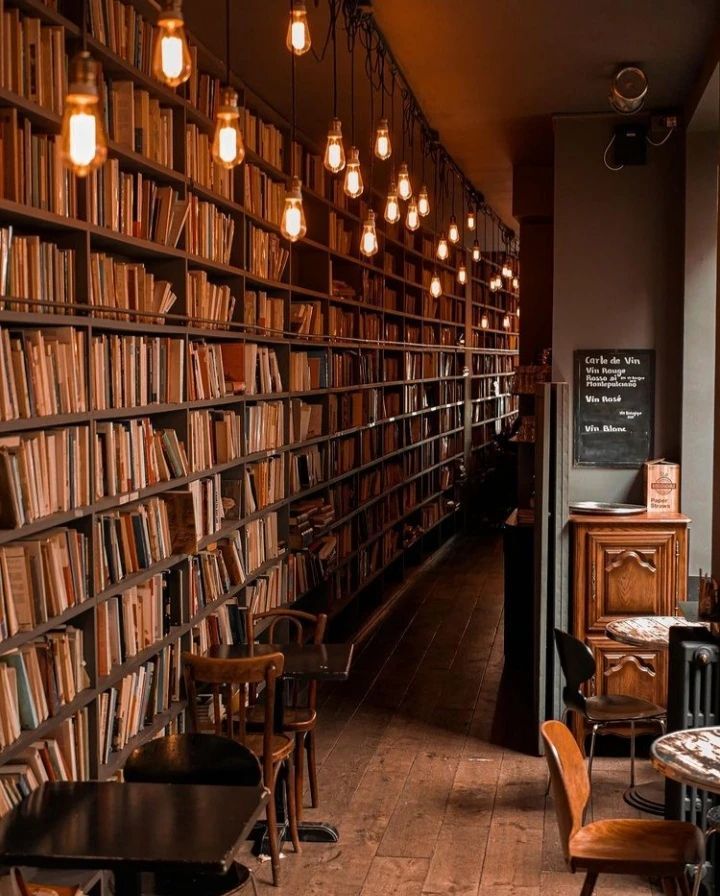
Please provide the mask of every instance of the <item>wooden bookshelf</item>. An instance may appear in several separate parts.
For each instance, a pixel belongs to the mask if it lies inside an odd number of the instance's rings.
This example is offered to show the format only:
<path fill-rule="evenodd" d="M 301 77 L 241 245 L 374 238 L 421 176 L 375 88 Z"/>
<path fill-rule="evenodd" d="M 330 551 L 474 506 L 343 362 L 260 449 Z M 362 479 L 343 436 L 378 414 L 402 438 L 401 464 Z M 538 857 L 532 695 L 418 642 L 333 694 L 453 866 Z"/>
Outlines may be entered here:
<path fill-rule="evenodd" d="M 387 598 L 459 529 L 466 471 L 482 467 L 490 444 L 518 413 L 509 385 L 517 354 L 517 295 L 488 291 L 489 262 L 468 265 L 468 285 L 456 284 L 454 263 L 439 266 L 427 251 L 433 234 L 388 225 L 378 216 L 379 253 L 370 261 L 357 253 L 365 205 L 339 196 L 336 185 L 316 163 L 317 147 L 301 138 L 303 191 L 309 238 L 291 247 L 281 241 L 277 224 L 263 216 L 263 199 L 246 193 L 249 181 L 266 185 L 269 197 L 287 180 L 292 152 L 289 123 L 236 79 L 248 135 L 254 128 L 267 142 L 248 140 L 246 159 L 220 193 L 188 175 L 186 133 L 212 134 L 210 111 L 190 102 L 191 86 L 172 93 L 92 35 L 87 46 L 101 64 L 109 92 L 123 82 L 158 104 L 172 127 L 172 166 L 165 166 L 110 135 L 108 156 L 136 189 L 172 190 L 180 204 L 194 197 L 233 229 L 228 252 L 190 252 L 188 224 L 173 245 L 90 220 L 92 181 L 75 181 L 74 216 L 57 213 L 0 189 L 0 234 L 12 226 L 14 243 L 35 237 L 56 249 L 31 246 L 27 251 L 58 252 L 73 269 L 68 298 L 58 304 L 55 293 L 0 296 L 0 329 L 18 354 L 34 339 L 82 338 L 86 351 L 77 361 L 87 387 L 82 408 L 43 415 L 14 415 L 0 396 L 0 458 L 12 439 L 40 439 L 77 426 L 91 445 L 85 466 L 72 466 L 89 488 L 89 500 L 0 529 L 0 552 L 66 529 L 85 546 L 83 599 L 0 640 L 0 657 L 41 643 L 49 632 L 79 630 L 87 683 L 36 727 L 23 730 L 0 751 L 0 768 L 22 756 L 35 741 L 53 737 L 68 718 L 75 718 L 75 747 L 87 754 L 87 775 L 107 779 L 118 772 L 132 747 L 163 731 L 182 730 L 185 705 L 178 678 L 179 652 L 228 635 L 228 607 L 244 608 L 262 586 L 272 591 L 275 601 L 326 611 L 340 632 L 380 617 Z M 108 552 L 109 514 L 131 514 L 132 527 L 154 500 L 168 511 L 178 493 L 195 489 L 211 511 L 189 545 L 166 544 L 164 551 L 124 568 L 124 576 L 98 574 L 98 557 Z M 145 586 L 157 575 L 163 578 L 161 636 L 99 675 L 98 653 L 107 649 L 103 606 Z M 153 437 L 170 431 L 185 448 L 190 468 L 109 494 L 103 484 L 113 438 L 133 452 L 132 477 L 142 468 L 129 434 L 139 424 Z M 225 357 L 254 351 L 270 353 L 281 381 L 263 389 L 189 397 L 191 382 L 205 382 L 190 354 L 222 358 L 221 380 L 229 377 Z M 197 468 L 192 462 L 191 431 L 200 410 L 237 414 L 241 445 L 232 457 Z M 138 730 L 109 749 L 105 713 L 111 690 L 140 673 L 153 678 Z M 300 587 L 296 566 L 309 561 L 305 547 L 293 547 L 291 525 L 303 501 L 333 510 L 312 536 L 337 545 L 308 586 Z M 79 3 L 60 0 L 57 11 L 38 0 L 4 0 L 4 9 L 64 30 L 64 44 L 72 55 L 80 32 Z M 109 284 L 110 261 L 148 297 L 157 283 L 167 284 L 175 299 L 167 313 L 118 307 Z M 0 116 L 12 109 L 41 141 L 58 134 L 59 115 L 0 84 Z M 165 355 L 163 391 L 183 381 L 175 400 L 107 400 L 108 383 L 124 395 L 152 378 L 146 370 L 128 385 L 132 364 L 145 355 L 152 371 Z M 190 312 L 189 277 L 192 273 L 235 299 L 231 317 L 206 318 Z M 243 572 L 223 588 L 198 592 L 201 563 L 216 564 L 232 538 L 242 548 Z M 270 415 L 271 404 L 282 419 L 269 448 L 247 451 L 250 413 Z M 264 506 L 250 506 L 242 476 L 265 474 L 271 467 L 283 473 Z M 248 563 L 249 537 L 261 527 L 272 548 L 254 568 Z M 263 292 L 283 314 L 280 328 L 251 318 L 264 301 Z M 291 370 L 303 367 L 303 353 L 317 380 L 304 389 L 291 386 Z M 291 428 L 293 414 L 305 414 L 298 402 L 311 406 L 315 429 L 304 434 Z M 211 79 L 223 74 L 218 62 L 198 46 L 198 68 Z M 445 293 L 436 303 L 425 289 L 436 266 L 443 272 Z M 511 327 L 478 327 L 482 309 L 497 317 L 510 313 Z M 315 322 L 311 334 L 293 329 L 303 305 Z M 237 506 L 220 519 L 217 503 L 238 494 Z M 265 249 L 272 261 L 287 251 L 287 264 L 265 268 Z M 136 0 L 133 9 L 150 16 L 150 4 Z M 261 261 L 253 261 L 253 247 L 262 244 Z M 218 90 L 208 79 L 197 92 Z"/>

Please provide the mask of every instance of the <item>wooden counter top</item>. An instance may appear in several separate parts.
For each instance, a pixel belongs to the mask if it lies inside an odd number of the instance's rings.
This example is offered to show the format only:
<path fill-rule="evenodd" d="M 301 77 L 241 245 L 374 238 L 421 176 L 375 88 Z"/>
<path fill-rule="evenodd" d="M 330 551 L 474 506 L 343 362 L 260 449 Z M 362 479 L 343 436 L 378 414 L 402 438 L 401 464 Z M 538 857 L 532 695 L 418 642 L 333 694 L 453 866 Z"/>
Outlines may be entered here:
<path fill-rule="evenodd" d="M 574 524 L 597 525 L 625 525 L 629 526 L 655 524 L 687 524 L 691 522 L 690 518 L 681 513 L 661 512 L 645 512 L 641 513 L 621 515 L 609 514 L 597 514 L 571 513 L 568 520 Z"/>

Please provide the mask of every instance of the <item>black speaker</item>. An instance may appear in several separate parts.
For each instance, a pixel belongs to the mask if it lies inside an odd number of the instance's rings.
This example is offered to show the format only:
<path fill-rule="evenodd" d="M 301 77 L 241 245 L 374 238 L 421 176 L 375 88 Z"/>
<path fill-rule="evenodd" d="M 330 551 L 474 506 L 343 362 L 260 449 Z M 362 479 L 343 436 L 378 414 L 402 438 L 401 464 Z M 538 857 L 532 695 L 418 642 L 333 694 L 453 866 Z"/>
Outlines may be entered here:
<path fill-rule="evenodd" d="M 647 152 L 647 129 L 644 125 L 634 124 L 616 126 L 614 133 L 614 161 L 617 166 L 645 165 Z"/>

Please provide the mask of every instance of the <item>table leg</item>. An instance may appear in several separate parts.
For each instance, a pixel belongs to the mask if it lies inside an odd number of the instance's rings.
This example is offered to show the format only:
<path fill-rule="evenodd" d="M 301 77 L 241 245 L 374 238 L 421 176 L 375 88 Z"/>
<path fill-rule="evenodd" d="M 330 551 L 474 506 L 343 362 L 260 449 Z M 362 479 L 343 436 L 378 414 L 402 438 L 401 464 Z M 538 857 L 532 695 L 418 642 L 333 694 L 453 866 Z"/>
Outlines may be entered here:
<path fill-rule="evenodd" d="M 114 870 L 115 892 L 115 896 L 141 896 L 141 885 L 139 872 L 126 869 L 119 868 Z"/>
<path fill-rule="evenodd" d="M 664 783 L 660 782 L 651 782 L 646 784 L 631 786 L 624 792 L 623 797 L 624 801 L 629 805 L 634 808 L 644 812 L 662 817 L 665 815 L 665 790 Z"/>

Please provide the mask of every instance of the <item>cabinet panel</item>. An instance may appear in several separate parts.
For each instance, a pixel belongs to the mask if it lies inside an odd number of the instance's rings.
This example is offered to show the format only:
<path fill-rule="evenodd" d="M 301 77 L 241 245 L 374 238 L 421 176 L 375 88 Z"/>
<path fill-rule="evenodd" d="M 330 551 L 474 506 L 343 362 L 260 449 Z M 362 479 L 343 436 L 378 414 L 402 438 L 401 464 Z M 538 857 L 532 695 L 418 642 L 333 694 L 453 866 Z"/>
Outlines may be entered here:
<path fill-rule="evenodd" d="M 594 652 L 596 661 L 595 690 L 596 695 L 621 694 L 629 694 L 665 706 L 667 701 L 667 652 L 663 650 L 643 650 L 625 647 L 605 638 L 590 637 L 588 641 Z"/>
<path fill-rule="evenodd" d="M 614 618 L 637 615 L 670 614 L 674 606 L 676 573 L 676 537 L 674 531 L 661 530 L 650 532 L 597 532 L 588 534 L 587 560 L 589 564 L 586 612 L 587 630 L 604 631 L 606 624 Z"/>

